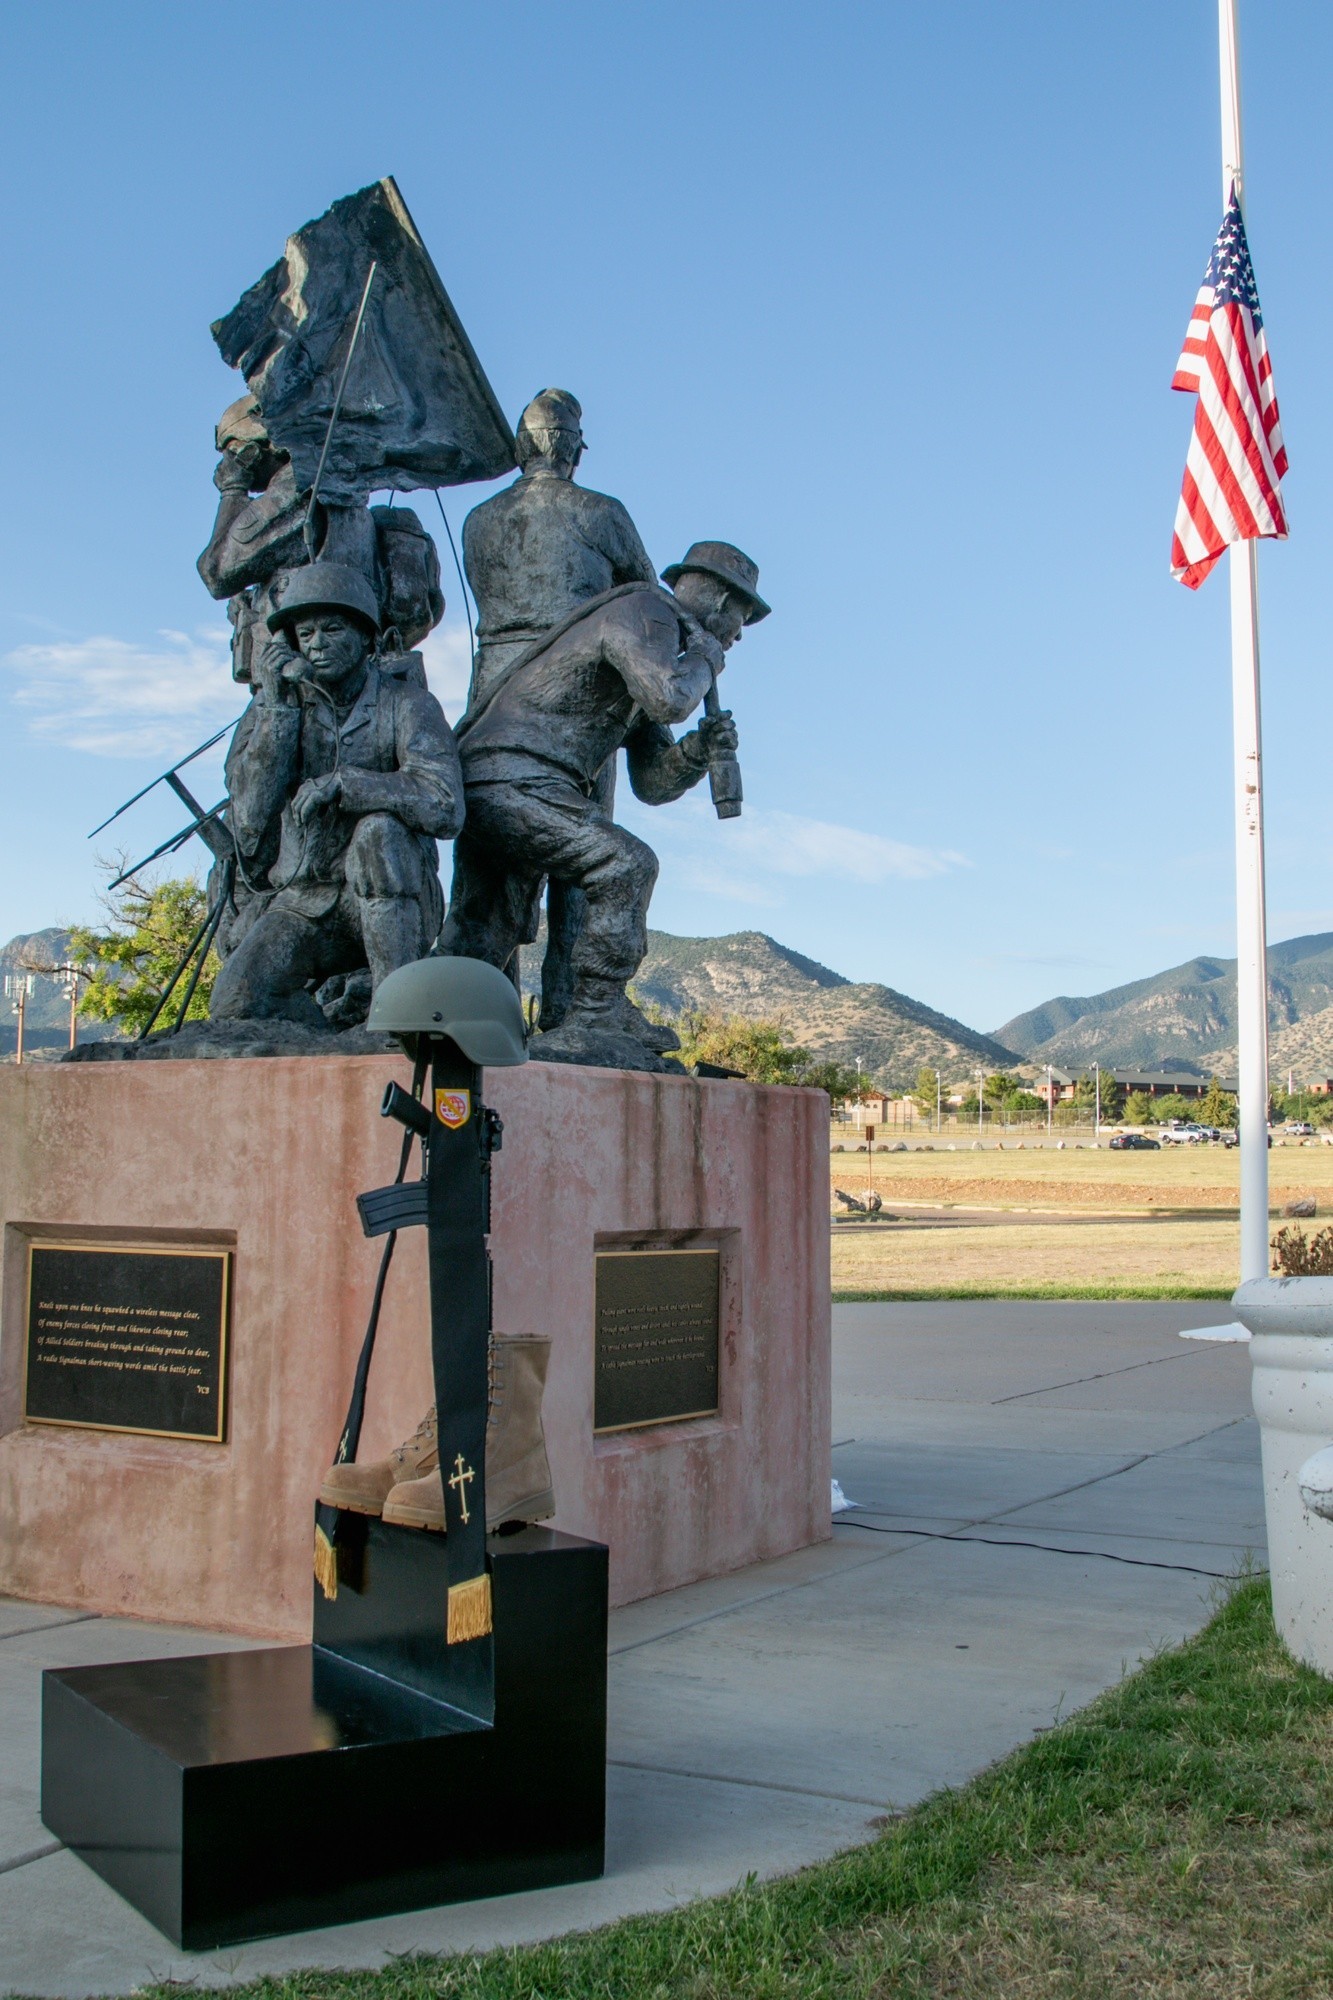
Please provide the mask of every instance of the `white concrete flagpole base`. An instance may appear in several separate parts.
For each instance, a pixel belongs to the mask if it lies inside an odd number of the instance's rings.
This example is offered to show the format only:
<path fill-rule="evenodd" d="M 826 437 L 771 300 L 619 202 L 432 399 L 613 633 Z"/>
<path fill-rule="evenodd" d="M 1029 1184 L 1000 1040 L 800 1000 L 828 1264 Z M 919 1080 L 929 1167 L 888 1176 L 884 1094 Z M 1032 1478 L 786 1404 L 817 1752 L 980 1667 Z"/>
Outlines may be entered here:
<path fill-rule="evenodd" d="M 1260 1427 L 1273 1610 L 1276 1628 L 1297 1658 L 1333 1677 L 1333 1278 L 1268 1278 L 1242 1284 L 1232 1302 L 1252 1330 L 1253 1400 Z"/>

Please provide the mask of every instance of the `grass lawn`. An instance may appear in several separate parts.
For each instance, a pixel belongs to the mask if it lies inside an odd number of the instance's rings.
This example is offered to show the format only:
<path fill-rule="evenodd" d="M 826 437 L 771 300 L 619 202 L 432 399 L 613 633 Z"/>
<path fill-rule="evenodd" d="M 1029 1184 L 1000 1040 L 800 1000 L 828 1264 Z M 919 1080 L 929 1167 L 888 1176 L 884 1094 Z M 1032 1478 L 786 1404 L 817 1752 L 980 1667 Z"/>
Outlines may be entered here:
<path fill-rule="evenodd" d="M 725 1897 L 546 1944 L 460 1960 L 400 1959 L 380 1973 L 299 1973 L 226 1990 L 269 2000 L 653 2000 L 891 2000 L 1091 2000 L 1106 1996 L 1183 2000 L 1252 1995 L 1264 2000 L 1321 2000 L 1333 1990 L 1333 1684 L 1295 1665 L 1272 1633 L 1265 1581 L 1244 1582 L 1196 1640 L 1153 1661 L 1110 1693 L 958 1791 L 942 1793 L 888 1826 L 878 1840 L 789 1878 L 749 1884 Z M 141 1996 L 179 1996 L 180 1987 L 142 1987 Z"/>
<path fill-rule="evenodd" d="M 901 1296 L 1167 1297 L 1230 1296 L 1238 1280 L 1238 1222 L 1221 1215 L 1214 1220 L 1020 1222 L 939 1227 L 868 1227 L 860 1223 L 836 1225 L 831 1242 L 834 1298 Z"/>

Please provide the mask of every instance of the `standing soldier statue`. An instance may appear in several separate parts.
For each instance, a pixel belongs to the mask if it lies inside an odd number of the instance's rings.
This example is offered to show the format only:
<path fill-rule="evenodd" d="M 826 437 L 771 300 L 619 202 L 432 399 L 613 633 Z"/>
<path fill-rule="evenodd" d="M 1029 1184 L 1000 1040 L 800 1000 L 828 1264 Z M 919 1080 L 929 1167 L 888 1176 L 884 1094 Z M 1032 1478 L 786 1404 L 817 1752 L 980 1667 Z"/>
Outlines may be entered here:
<path fill-rule="evenodd" d="M 463 526 L 463 547 L 467 578 L 478 607 L 478 651 L 469 696 L 469 711 L 484 701 L 508 665 L 579 606 L 620 584 L 656 582 L 656 573 L 627 510 L 619 500 L 576 483 L 573 477 L 585 449 L 580 402 L 566 390 L 549 388 L 539 393 L 522 413 L 515 437 L 520 479 L 470 512 Z M 542 968 L 539 1026 L 546 1031 L 560 1025 L 572 992 L 572 952 L 587 908 L 582 890 L 554 876 L 547 886 L 547 945 Z M 608 820 L 613 813 L 616 770 L 612 757 L 599 777 L 598 804 Z M 673 1030 L 649 1031 L 660 1052 L 679 1045 Z"/>

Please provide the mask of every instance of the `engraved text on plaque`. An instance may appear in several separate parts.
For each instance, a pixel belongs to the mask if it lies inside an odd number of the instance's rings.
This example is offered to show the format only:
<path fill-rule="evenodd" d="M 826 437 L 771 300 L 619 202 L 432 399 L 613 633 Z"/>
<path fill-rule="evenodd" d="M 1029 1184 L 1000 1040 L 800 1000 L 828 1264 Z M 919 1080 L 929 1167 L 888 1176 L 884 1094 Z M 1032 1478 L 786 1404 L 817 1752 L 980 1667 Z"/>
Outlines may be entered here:
<path fill-rule="evenodd" d="M 603 1251 L 596 1254 L 595 1430 L 602 1433 L 716 1414 L 718 1408 L 719 1256 L 717 1249 Z"/>
<path fill-rule="evenodd" d="M 222 1249 L 160 1249 L 100 1243 L 30 1243 L 24 1414 L 26 1420 L 219 1442 L 224 1437 L 229 1253 Z"/>

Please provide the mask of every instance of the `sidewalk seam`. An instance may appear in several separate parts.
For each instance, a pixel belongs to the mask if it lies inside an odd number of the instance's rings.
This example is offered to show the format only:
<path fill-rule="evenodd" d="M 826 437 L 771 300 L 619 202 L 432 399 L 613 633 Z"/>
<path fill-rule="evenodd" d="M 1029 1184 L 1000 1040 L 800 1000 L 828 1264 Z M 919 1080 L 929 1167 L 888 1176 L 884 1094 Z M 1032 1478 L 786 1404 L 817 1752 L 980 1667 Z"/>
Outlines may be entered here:
<path fill-rule="evenodd" d="M 45 1632 L 55 1632 L 83 1622 L 95 1622 L 103 1616 L 98 1613 L 87 1613 L 50 1621 L 0 1634 L 0 1646 L 13 1639 Z"/>
<path fill-rule="evenodd" d="M 1075 1386 L 1117 1377 L 1126 1373 L 1188 1359 L 1199 1359 L 1205 1350 L 1190 1350 L 1180 1353 L 1172 1353 L 1129 1364 L 1121 1368 L 1100 1371 L 1081 1377 L 1054 1383 L 990 1400 L 990 1408 Z"/>
<path fill-rule="evenodd" d="M 904 1535 L 941 1542 L 1028 1549 L 1037 1552 L 1116 1562 L 1130 1566 L 1146 1567 L 1225 1580 L 1237 1574 L 1234 1569 L 1212 1570 L 1193 1565 L 1159 1562 L 1144 1558 L 1136 1558 L 1104 1550 L 1066 1549 L 1031 1541 L 984 1536 L 968 1530 L 945 1533 L 919 1529 L 892 1528 L 874 1523 L 847 1521 L 849 1527 L 861 1526 L 865 1532 Z"/>
<path fill-rule="evenodd" d="M 708 1623 L 807 1587 L 827 1581 L 833 1573 L 840 1577 L 891 1559 L 906 1550 L 885 1550 L 879 1555 L 867 1554 L 864 1561 L 846 1564 L 837 1570 L 779 1585 L 772 1589 L 701 1614 L 659 1632 L 616 1646 L 608 1646 L 608 1658 L 613 1658 L 658 1642 Z"/>
<path fill-rule="evenodd" d="M 65 1851 L 65 1843 L 57 1839 L 41 1847 L 28 1851 L 8 1860 L 0 1861 L 0 1875 L 15 1871 L 39 1860 L 61 1851 Z"/>
<path fill-rule="evenodd" d="M 607 1766 L 675 1777 L 686 1781 L 711 1783 L 772 1791 L 834 1802 L 870 1807 L 879 1811 L 893 1811 L 892 1802 L 855 1795 L 830 1793 L 814 1788 L 691 1770 L 608 1757 Z"/>

